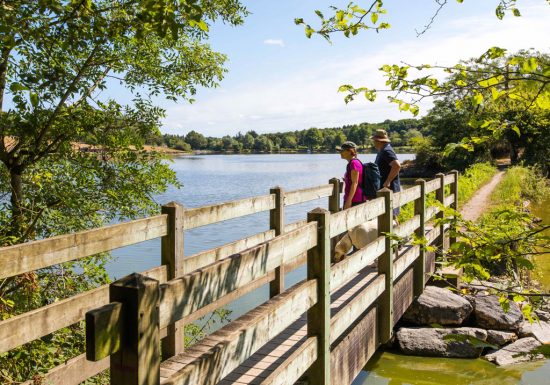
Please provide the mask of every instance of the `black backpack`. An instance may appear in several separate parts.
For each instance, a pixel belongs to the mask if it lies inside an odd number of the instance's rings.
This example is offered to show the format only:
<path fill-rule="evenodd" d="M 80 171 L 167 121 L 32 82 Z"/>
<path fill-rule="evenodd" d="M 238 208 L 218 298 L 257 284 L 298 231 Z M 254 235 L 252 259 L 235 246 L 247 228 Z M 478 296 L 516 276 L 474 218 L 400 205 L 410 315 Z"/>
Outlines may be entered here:
<path fill-rule="evenodd" d="M 378 190 L 380 189 L 381 181 L 381 176 L 377 164 L 373 162 L 369 162 L 367 163 L 362 163 L 363 168 L 363 172 L 362 179 L 360 185 L 362 189 L 364 195 L 368 200 L 376 198 Z M 350 170 L 350 164 L 348 164 L 347 168 L 348 174 Z"/>

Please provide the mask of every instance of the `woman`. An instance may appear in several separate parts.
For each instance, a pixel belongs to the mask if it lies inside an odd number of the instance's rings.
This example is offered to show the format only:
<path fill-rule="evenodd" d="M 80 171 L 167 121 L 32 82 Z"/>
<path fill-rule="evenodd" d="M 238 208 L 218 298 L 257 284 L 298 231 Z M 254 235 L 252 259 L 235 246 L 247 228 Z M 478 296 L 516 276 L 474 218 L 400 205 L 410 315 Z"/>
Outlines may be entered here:
<path fill-rule="evenodd" d="M 360 181 L 363 174 L 363 165 L 357 158 L 357 147 L 355 143 L 346 140 L 341 146 L 337 146 L 336 149 L 340 154 L 341 158 L 346 160 L 348 163 L 344 179 L 344 204 L 343 209 L 347 209 L 353 206 L 363 203 L 365 200 Z"/>

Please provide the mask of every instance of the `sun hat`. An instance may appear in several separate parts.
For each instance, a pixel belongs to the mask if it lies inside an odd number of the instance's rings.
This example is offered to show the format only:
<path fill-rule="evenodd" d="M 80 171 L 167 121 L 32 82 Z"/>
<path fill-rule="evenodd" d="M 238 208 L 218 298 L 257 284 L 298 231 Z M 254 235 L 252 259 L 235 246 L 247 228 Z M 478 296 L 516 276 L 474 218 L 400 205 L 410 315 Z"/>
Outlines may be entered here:
<path fill-rule="evenodd" d="M 390 140 L 388 137 L 387 132 L 383 129 L 377 129 L 373 135 L 372 134 L 371 139 L 376 141 L 383 142 L 390 142 Z"/>
<path fill-rule="evenodd" d="M 357 147 L 357 146 L 354 142 L 348 141 L 345 142 L 340 145 L 342 146 L 336 146 L 336 151 L 340 152 L 347 149 L 356 149 Z"/>

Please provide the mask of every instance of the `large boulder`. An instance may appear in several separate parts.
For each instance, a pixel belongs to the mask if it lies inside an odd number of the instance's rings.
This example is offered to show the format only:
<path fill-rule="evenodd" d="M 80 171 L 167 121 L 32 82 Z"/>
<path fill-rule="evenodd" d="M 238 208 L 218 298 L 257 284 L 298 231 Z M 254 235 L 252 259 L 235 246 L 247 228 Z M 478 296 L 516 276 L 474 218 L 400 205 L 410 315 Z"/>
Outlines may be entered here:
<path fill-rule="evenodd" d="M 424 291 L 411 305 L 404 315 L 404 320 L 419 325 L 429 325 L 433 324 L 448 325 L 460 325 L 469 316 L 473 309 L 469 301 L 462 297 L 446 289 L 439 288 L 434 286 L 427 286 Z"/>
<path fill-rule="evenodd" d="M 537 340 L 543 344 L 550 344 L 550 323 L 548 322 L 542 321 L 538 322 L 536 321 L 531 324 L 531 330 L 532 334 Z"/>
<path fill-rule="evenodd" d="M 487 330 L 487 342 L 494 345 L 501 346 L 514 342 L 519 338 L 515 333 L 511 332 L 502 331 L 496 330 Z"/>
<path fill-rule="evenodd" d="M 482 328 L 517 332 L 518 331 L 523 320 L 523 316 L 521 311 L 515 302 L 511 301 L 510 300 L 508 312 L 505 313 L 499 301 L 499 297 L 492 295 L 486 296 L 476 296 L 474 299 L 474 312 L 477 326 Z"/>
<path fill-rule="evenodd" d="M 532 337 L 528 337 L 520 339 L 513 343 L 485 356 L 487 360 L 501 366 L 536 360 L 545 359 L 544 355 L 533 351 L 542 345 L 538 340 Z"/>
<path fill-rule="evenodd" d="M 480 347 L 476 347 L 466 339 L 458 337 L 456 340 L 448 340 L 443 337 L 451 335 L 475 337 L 476 339 L 485 341 L 487 337 L 487 333 L 485 330 L 476 328 L 400 328 L 396 334 L 398 344 L 402 352 L 409 355 L 440 357 L 471 358 L 476 358 L 480 356 L 483 349 Z"/>

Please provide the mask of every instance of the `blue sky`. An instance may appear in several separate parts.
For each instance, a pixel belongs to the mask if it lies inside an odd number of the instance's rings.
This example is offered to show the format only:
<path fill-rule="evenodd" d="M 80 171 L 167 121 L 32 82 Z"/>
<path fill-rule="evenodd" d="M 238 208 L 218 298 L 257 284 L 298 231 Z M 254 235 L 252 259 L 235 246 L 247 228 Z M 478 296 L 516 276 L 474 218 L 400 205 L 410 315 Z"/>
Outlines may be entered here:
<path fill-rule="evenodd" d="M 317 18 L 313 12 L 317 8 L 328 14 L 329 5 L 344 7 L 349 1 L 277 0 L 243 1 L 251 13 L 240 28 L 217 24 L 211 27 L 211 44 L 213 48 L 228 55 L 228 73 L 217 89 L 200 89 L 195 103 L 160 101 L 167 113 L 162 132 L 184 134 L 191 130 L 214 136 L 232 135 L 240 131 L 255 130 L 259 132 L 270 132 L 333 126 L 362 122 L 373 122 L 410 117 L 408 113 L 401 113 L 382 96 L 373 105 L 361 100 L 345 105 L 342 94 L 336 92 L 339 85 L 347 83 L 374 87 L 383 85 L 383 78 L 377 70 L 383 64 L 405 61 L 414 64 L 426 63 L 454 65 L 458 60 L 480 55 L 487 48 L 497 45 L 513 51 L 531 47 L 548 52 L 550 31 L 550 6 L 543 0 L 519 0 L 519 7 L 523 16 L 517 19 L 510 15 L 500 22 L 493 13 L 498 0 L 465 0 L 462 5 L 452 1 L 442 10 L 433 27 L 419 38 L 414 29 L 422 29 L 437 8 L 434 0 L 400 1 L 387 1 L 384 6 L 389 10 L 384 19 L 392 25 L 391 29 L 378 33 L 366 31 L 353 38 L 335 37 L 332 46 L 320 37 L 306 38 L 302 27 L 296 26 L 293 21 L 296 16 L 314 23 Z M 369 1 L 359 0 L 359 4 L 367 5 Z M 422 113 L 430 107 L 425 104 Z"/>

